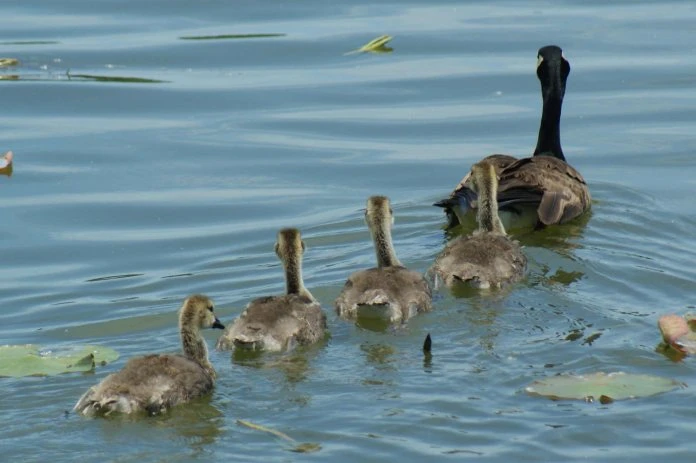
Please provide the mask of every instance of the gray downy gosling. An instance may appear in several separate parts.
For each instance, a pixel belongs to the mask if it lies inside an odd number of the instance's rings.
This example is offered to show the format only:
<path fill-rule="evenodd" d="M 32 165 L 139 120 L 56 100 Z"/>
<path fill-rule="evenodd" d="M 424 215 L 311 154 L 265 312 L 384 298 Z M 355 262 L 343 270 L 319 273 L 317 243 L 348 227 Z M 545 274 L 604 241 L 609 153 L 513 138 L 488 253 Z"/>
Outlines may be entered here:
<path fill-rule="evenodd" d="M 377 260 L 377 267 L 359 271 L 350 275 L 335 303 L 338 315 L 344 318 L 351 319 L 362 317 L 386 320 L 390 322 L 404 322 L 416 314 L 431 310 L 431 290 L 423 276 L 419 273 L 405 268 L 397 257 L 392 243 L 391 230 L 394 218 L 389 199 L 384 196 L 373 196 L 368 199 L 365 214 L 365 220 L 371 233 Z"/>
<path fill-rule="evenodd" d="M 429 273 L 435 273 L 436 283 L 438 278 L 450 287 L 464 282 L 481 289 L 494 288 L 518 281 L 525 275 L 527 260 L 518 243 L 507 236 L 499 216 L 496 197 L 498 183 L 495 165 L 484 160 L 472 166 L 472 185 L 478 196 L 477 220 L 479 228 L 468 236 L 461 236 L 449 242 L 436 259 Z"/>
<path fill-rule="evenodd" d="M 78 401 L 74 407 L 75 411 L 86 416 L 107 415 L 114 413 L 129 414 L 144 411 L 151 415 L 161 413 L 174 406 L 210 393 L 214 385 L 216 373 L 208 358 L 208 350 L 204 339 L 199 332 L 203 328 L 225 328 L 214 314 L 214 303 L 205 295 L 192 295 L 184 301 L 179 314 L 179 326 L 183 355 L 169 354 L 153 354 L 130 359 L 121 370 L 108 376 L 98 384 L 90 388 Z"/>
<path fill-rule="evenodd" d="M 219 339 L 216 347 L 222 350 L 235 348 L 244 348 L 252 350 L 280 351 L 292 349 L 296 345 L 306 345 L 314 343 L 325 337 L 327 326 L 326 317 L 319 303 L 304 285 L 302 274 L 302 258 L 306 247 L 297 228 L 284 228 L 278 232 L 275 252 L 285 268 L 286 294 L 259 298 L 250 302 L 242 313 Z"/>

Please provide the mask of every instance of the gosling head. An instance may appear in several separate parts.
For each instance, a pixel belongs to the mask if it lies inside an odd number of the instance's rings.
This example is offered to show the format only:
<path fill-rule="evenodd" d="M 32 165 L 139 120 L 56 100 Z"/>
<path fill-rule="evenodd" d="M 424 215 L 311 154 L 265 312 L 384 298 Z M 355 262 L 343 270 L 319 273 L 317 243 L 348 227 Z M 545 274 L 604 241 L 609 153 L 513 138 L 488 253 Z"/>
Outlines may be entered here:
<path fill-rule="evenodd" d="M 538 52 L 536 72 L 541 84 L 544 99 L 553 94 L 562 99 L 564 95 L 566 83 L 570 70 L 570 63 L 566 60 L 561 48 L 555 45 L 551 45 L 540 48 Z"/>
<path fill-rule="evenodd" d="M 206 296 L 198 294 L 190 296 L 185 300 L 180 313 L 180 326 L 200 329 L 209 328 L 224 329 L 224 326 L 214 314 L 214 302 Z"/>
<path fill-rule="evenodd" d="M 301 237 L 300 231 L 295 228 L 285 228 L 278 231 L 277 240 L 275 246 L 275 252 L 281 261 L 285 263 L 294 256 L 302 256 L 305 250 L 305 244 Z"/>
<path fill-rule="evenodd" d="M 367 206 L 365 212 L 365 219 L 372 235 L 376 253 L 378 267 L 397 266 L 402 265 L 396 256 L 391 239 L 391 228 L 394 221 L 393 211 L 390 205 L 389 199 L 385 196 L 373 196 L 367 199 Z"/>
<path fill-rule="evenodd" d="M 391 208 L 389 198 L 385 196 L 371 196 L 367 201 L 365 213 L 365 220 L 371 230 L 380 230 L 384 228 L 390 229 L 394 221 L 393 209 Z"/>

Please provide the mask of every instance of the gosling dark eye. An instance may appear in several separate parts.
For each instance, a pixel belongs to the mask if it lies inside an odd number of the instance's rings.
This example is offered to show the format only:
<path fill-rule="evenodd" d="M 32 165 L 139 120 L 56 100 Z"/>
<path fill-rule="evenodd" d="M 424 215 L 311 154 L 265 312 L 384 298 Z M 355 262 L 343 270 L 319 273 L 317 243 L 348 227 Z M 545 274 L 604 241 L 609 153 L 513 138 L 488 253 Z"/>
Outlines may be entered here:
<path fill-rule="evenodd" d="M 210 305 L 212 306 L 208 306 L 208 310 L 212 313 L 214 310 L 214 306 Z"/>

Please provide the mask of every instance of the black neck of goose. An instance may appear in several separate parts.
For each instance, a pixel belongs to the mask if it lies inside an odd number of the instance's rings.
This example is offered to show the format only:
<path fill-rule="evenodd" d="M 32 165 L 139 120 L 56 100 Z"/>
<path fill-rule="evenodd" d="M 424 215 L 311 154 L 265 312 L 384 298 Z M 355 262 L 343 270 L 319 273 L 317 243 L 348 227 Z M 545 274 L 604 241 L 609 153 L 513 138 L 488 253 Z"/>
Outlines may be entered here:
<path fill-rule="evenodd" d="M 402 264 L 396 256 L 393 246 L 390 227 L 390 224 L 386 222 L 380 222 L 382 223 L 377 223 L 373 232 L 373 238 L 375 249 L 378 267 L 382 267 L 401 266 Z"/>
<path fill-rule="evenodd" d="M 561 160 L 566 161 L 562 151 L 560 137 L 560 122 L 563 96 L 558 90 L 547 93 L 544 98 L 542 117 L 539 130 L 537 146 L 534 152 L 534 156 L 541 155 L 546 155 L 553 156 Z"/>

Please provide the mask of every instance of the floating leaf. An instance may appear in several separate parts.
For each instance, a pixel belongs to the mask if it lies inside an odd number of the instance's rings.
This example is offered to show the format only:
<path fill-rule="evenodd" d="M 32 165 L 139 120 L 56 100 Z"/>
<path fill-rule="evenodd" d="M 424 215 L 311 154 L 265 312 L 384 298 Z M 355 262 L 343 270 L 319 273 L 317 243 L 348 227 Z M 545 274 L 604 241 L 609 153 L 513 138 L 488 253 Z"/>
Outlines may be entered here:
<path fill-rule="evenodd" d="M 263 38 L 282 37 L 287 35 L 283 33 L 262 33 L 260 34 L 228 34 L 224 35 L 202 36 L 184 36 L 178 38 L 181 40 L 215 40 L 238 39 Z"/>
<path fill-rule="evenodd" d="M 589 401 L 599 400 L 603 403 L 610 403 L 611 401 L 649 396 L 669 391 L 687 385 L 673 379 L 648 375 L 630 374 L 622 372 L 606 373 L 599 372 L 586 375 L 575 375 L 565 374 L 538 380 L 525 388 L 526 392 L 530 394 L 549 398 L 553 400 L 566 399 L 575 399 Z"/>
<path fill-rule="evenodd" d="M 0 174 L 7 175 L 12 175 L 12 169 L 13 155 L 12 151 L 7 151 L 0 159 Z"/>
<path fill-rule="evenodd" d="M 658 327 L 665 342 L 674 349 L 687 354 L 696 354 L 696 333 L 694 330 L 694 318 L 692 314 L 688 314 L 684 317 L 677 315 L 671 314 L 660 317 L 658 321 Z"/>
<path fill-rule="evenodd" d="M 393 49 L 385 45 L 394 38 L 388 35 L 383 35 L 376 38 L 359 48 L 355 50 L 346 53 L 343 55 L 348 55 L 358 53 L 370 52 L 377 53 L 387 53 L 393 51 Z"/>
<path fill-rule="evenodd" d="M 107 76 L 84 74 L 74 74 L 68 73 L 67 75 L 69 79 L 77 79 L 94 81 L 101 82 L 135 83 L 165 83 L 168 81 L 144 78 L 130 77 Z"/>
<path fill-rule="evenodd" d="M 19 64 L 19 60 L 15 58 L 0 58 L 0 67 L 15 66 Z"/>
<path fill-rule="evenodd" d="M 90 371 L 97 365 L 104 365 L 118 359 L 119 355 L 115 350 L 101 346 L 92 345 L 64 347 L 53 349 L 41 349 L 35 345 L 6 345 L 0 347 L 0 377 L 44 376 L 61 374 L 67 372 Z"/>
<path fill-rule="evenodd" d="M 55 41 L 45 41 L 38 40 L 34 41 L 12 41 L 0 42 L 0 45 L 35 45 L 54 44 L 58 44 L 61 42 Z"/>

